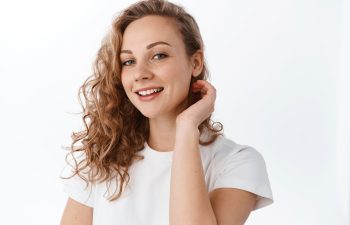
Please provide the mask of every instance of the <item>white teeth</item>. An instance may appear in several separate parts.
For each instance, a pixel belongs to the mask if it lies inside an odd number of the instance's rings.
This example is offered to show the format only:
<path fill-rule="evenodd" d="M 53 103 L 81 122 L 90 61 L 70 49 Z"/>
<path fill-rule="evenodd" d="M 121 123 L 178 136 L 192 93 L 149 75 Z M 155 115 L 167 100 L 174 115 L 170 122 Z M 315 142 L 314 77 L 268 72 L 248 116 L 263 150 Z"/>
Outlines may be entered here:
<path fill-rule="evenodd" d="M 143 96 L 151 94 L 155 92 L 159 92 L 164 88 L 157 88 L 155 89 L 150 89 L 145 91 L 141 91 L 137 92 L 139 95 Z"/>

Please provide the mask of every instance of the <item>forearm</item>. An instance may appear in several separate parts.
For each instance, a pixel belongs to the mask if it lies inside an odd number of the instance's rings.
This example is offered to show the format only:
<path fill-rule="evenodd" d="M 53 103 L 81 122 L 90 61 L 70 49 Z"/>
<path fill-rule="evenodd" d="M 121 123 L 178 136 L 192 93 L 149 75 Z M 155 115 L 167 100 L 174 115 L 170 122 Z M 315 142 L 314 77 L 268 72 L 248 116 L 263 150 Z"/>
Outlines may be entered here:
<path fill-rule="evenodd" d="M 188 127 L 185 129 L 177 129 L 176 134 L 171 176 L 170 199 L 170 225 L 216 225 L 216 220 L 215 215 L 212 208 L 205 183 L 204 175 L 199 148 L 199 132 L 197 128 Z"/>

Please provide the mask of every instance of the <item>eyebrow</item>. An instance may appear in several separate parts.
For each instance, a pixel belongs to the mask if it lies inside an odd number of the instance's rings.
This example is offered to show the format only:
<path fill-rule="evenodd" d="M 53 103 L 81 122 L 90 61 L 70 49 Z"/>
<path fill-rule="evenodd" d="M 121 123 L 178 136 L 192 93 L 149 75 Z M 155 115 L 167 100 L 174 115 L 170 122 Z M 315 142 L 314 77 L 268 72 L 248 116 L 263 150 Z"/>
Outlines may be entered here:
<path fill-rule="evenodd" d="M 172 47 L 169 43 L 162 41 L 159 41 L 152 43 L 146 46 L 146 49 L 149 49 L 154 47 L 154 46 L 162 44 L 167 45 Z M 125 53 L 132 54 L 132 51 L 130 50 L 121 50 L 120 54 Z"/>

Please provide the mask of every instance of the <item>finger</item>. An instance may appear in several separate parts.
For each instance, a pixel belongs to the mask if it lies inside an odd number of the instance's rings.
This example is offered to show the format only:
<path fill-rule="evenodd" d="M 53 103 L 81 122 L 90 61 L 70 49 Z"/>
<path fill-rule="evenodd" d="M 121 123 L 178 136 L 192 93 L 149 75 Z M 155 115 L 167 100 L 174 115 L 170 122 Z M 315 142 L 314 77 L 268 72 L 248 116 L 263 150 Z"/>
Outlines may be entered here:
<path fill-rule="evenodd" d="M 206 89 L 213 88 L 215 89 L 211 83 L 205 80 L 197 80 L 194 84 L 193 82 L 194 87 L 201 87 Z"/>
<path fill-rule="evenodd" d="M 201 89 L 202 94 L 205 94 L 211 96 L 215 99 L 216 97 L 216 90 L 213 85 L 212 85 L 207 81 L 201 80 L 197 80 L 197 82 L 195 82 L 195 87 L 201 87 L 202 91 Z"/>
<path fill-rule="evenodd" d="M 205 92 L 204 93 L 208 91 L 209 87 L 208 85 L 210 85 L 207 81 L 201 80 L 199 80 L 195 82 L 192 87 L 195 89 L 199 89 L 203 91 L 201 92 Z"/>

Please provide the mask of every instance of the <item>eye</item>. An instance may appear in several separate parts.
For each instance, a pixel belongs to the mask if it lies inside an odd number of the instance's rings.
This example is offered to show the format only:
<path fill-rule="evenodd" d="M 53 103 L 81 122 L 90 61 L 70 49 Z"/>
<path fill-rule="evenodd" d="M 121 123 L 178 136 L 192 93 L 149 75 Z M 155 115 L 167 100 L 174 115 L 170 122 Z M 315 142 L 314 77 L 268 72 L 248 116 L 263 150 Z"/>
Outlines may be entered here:
<path fill-rule="evenodd" d="M 123 62 L 122 61 L 122 66 L 130 66 L 130 65 L 135 63 L 135 60 L 127 60 Z"/>
<path fill-rule="evenodd" d="M 153 58 L 154 59 L 162 59 L 167 57 L 167 55 L 163 53 L 158 53 L 154 55 Z"/>

